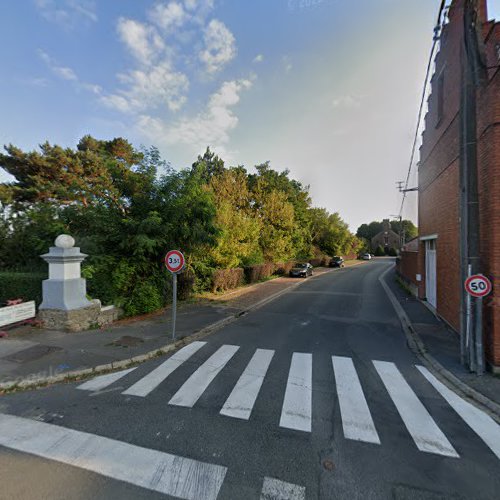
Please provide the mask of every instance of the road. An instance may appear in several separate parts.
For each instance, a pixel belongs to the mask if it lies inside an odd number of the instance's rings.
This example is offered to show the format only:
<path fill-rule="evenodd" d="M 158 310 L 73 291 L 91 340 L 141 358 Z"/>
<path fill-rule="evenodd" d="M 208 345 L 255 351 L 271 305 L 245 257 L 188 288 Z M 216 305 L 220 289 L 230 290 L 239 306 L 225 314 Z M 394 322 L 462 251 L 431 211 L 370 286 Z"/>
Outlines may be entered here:
<path fill-rule="evenodd" d="M 267 499 L 496 499 L 500 490 L 500 427 L 438 383 L 407 348 L 401 325 L 378 279 L 390 263 L 382 260 L 313 277 L 260 309 L 245 316 L 202 341 L 191 344 L 169 358 L 158 358 L 129 371 L 87 381 L 5 396 L 0 399 L 0 497 L 7 499 L 73 498 L 112 499 L 172 498 Z"/>

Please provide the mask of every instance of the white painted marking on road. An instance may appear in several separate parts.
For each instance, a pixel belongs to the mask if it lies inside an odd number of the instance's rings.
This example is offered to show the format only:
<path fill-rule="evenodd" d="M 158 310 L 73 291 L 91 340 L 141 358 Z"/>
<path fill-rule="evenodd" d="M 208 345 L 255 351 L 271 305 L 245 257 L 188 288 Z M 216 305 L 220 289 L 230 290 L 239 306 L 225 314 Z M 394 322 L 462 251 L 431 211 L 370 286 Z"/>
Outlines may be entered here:
<path fill-rule="evenodd" d="M 332 356 L 332 362 L 334 370 L 343 428 L 345 438 L 360 441 L 380 444 L 380 440 L 377 432 L 355 368 L 352 359 L 347 357 Z"/>
<path fill-rule="evenodd" d="M 475 433 L 480 437 L 500 460 L 500 427 L 491 417 L 462 398 L 449 389 L 443 384 L 423 366 L 417 366 L 417 368 L 422 374 L 434 387 Z"/>
<path fill-rule="evenodd" d="M 260 500 L 305 500 L 305 487 L 271 478 L 265 476 L 264 480 Z"/>
<path fill-rule="evenodd" d="M 194 405 L 216 376 L 233 356 L 239 348 L 239 346 L 229 345 L 223 345 L 204 363 L 200 366 L 182 386 L 172 398 L 168 404 L 187 407 L 193 407 Z"/>
<path fill-rule="evenodd" d="M 123 370 L 117 372 L 111 373 L 104 375 L 98 376 L 78 386 L 77 389 L 89 391 L 98 391 L 103 389 L 107 387 L 123 377 L 137 368 L 136 366 L 132 368 Z"/>
<path fill-rule="evenodd" d="M 168 359 L 121 394 L 143 397 L 147 396 L 152 391 L 162 382 L 175 370 L 207 343 L 196 341 L 184 347 L 174 354 Z"/>
<path fill-rule="evenodd" d="M 379 361 L 372 361 L 392 399 L 406 427 L 413 439 L 419 450 L 451 457 L 460 457 L 430 415 L 401 374 L 394 363 Z"/>
<path fill-rule="evenodd" d="M 0 414 L 0 444 L 11 449 L 36 455 L 97 473 L 101 475 L 182 499 L 197 500 L 216 499 L 227 471 L 226 467 L 202 462 L 182 457 L 71 429 L 10 415 Z"/>
<path fill-rule="evenodd" d="M 275 350 L 257 349 L 224 405 L 220 413 L 226 416 L 248 420 L 263 382 L 270 363 L 273 357 Z"/>
<path fill-rule="evenodd" d="M 312 402 L 312 354 L 308 353 L 293 353 L 287 384 L 280 422 L 281 427 L 309 432 L 311 432 Z"/>

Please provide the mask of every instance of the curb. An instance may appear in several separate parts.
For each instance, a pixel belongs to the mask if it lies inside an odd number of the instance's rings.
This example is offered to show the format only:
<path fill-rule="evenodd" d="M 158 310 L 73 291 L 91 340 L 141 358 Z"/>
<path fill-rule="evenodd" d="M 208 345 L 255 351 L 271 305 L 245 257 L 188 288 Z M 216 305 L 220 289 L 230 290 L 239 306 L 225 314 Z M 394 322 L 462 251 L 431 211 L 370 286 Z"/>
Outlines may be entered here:
<path fill-rule="evenodd" d="M 291 290 L 310 280 L 301 280 L 249 306 L 245 309 L 226 317 L 203 328 L 197 332 L 187 336 L 174 342 L 160 347 L 146 353 L 129 358 L 89 368 L 62 373 L 46 377 L 32 377 L 28 376 L 22 380 L 15 380 L 8 382 L 0 383 L 0 394 L 17 390 L 25 390 L 34 389 L 62 382 L 70 382 L 93 376 L 105 374 L 121 369 L 125 369 L 130 367 L 150 360 L 176 350 L 192 342 L 203 338 L 238 320 L 241 317 L 265 305 Z M 333 268 L 319 274 L 314 274 L 309 278 L 312 279 L 333 272 Z"/>
<path fill-rule="evenodd" d="M 378 279 L 391 302 L 400 321 L 406 336 L 408 345 L 410 349 L 428 369 L 429 369 L 447 386 L 455 392 L 472 400 L 481 409 L 491 416 L 496 422 L 500 424 L 500 405 L 485 396 L 462 381 L 437 361 L 432 355 L 428 353 L 426 348 L 420 337 L 413 327 L 410 319 L 392 291 L 385 281 L 385 275 L 391 271 L 393 267 L 390 267 L 380 275 Z"/>

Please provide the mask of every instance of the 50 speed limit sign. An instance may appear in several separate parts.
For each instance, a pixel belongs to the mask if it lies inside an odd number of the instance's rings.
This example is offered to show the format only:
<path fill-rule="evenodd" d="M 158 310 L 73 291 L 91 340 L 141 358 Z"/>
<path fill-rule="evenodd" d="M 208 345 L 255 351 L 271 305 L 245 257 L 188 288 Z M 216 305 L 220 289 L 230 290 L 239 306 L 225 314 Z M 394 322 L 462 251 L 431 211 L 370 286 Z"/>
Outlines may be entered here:
<path fill-rule="evenodd" d="M 167 268 L 170 272 L 175 273 L 181 271 L 184 266 L 185 262 L 184 256 L 180 251 L 176 250 L 170 250 L 166 255 L 164 260 Z"/>
<path fill-rule="evenodd" d="M 492 289 L 492 285 L 490 280 L 485 276 L 481 274 L 477 274 L 471 276 L 466 279 L 465 284 L 465 288 L 467 292 L 471 295 L 475 297 L 483 297 L 489 294 Z"/>

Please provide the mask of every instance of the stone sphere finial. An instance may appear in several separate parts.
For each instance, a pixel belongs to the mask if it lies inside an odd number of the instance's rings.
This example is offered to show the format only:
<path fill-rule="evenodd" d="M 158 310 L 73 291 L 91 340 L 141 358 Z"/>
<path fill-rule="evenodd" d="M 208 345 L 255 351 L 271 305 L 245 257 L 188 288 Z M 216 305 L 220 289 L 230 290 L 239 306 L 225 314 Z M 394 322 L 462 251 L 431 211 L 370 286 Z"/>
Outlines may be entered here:
<path fill-rule="evenodd" d="M 70 248 L 74 246 L 75 245 L 75 241 L 73 237 L 69 235 L 64 234 L 60 234 L 56 239 L 55 242 L 55 246 L 61 248 Z"/>

